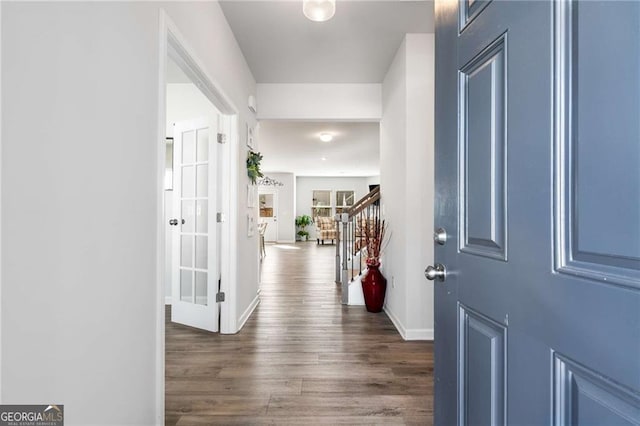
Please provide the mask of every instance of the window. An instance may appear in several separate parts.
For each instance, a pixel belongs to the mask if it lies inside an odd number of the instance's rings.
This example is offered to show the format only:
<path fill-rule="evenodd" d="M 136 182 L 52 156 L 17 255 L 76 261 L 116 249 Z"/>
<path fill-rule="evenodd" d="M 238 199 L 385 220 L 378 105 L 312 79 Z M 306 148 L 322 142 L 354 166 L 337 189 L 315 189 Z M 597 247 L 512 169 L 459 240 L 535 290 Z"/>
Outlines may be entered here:
<path fill-rule="evenodd" d="M 355 191 L 351 190 L 338 190 L 334 191 L 330 190 L 312 190 L 312 202 L 311 211 L 314 222 L 316 217 L 332 217 L 336 214 L 342 213 L 346 211 L 355 204 Z"/>
<path fill-rule="evenodd" d="M 312 216 L 315 221 L 315 217 L 332 217 L 331 194 L 331 190 L 314 190 L 312 194 Z"/>
<path fill-rule="evenodd" d="M 347 210 L 354 205 L 355 199 L 355 192 L 351 190 L 341 190 L 336 192 L 335 202 L 336 210 L 336 214 L 339 214 Z"/>

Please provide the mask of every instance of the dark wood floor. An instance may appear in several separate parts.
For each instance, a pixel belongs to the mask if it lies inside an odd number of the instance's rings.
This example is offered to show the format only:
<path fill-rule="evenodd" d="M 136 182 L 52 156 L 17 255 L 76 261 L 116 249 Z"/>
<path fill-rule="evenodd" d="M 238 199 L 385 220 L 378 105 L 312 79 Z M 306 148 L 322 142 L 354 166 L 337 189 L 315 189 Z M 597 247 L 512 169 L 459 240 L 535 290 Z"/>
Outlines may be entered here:
<path fill-rule="evenodd" d="M 431 342 L 404 342 L 385 313 L 371 314 L 360 306 L 347 307 L 340 305 L 340 292 L 334 282 L 334 245 L 318 246 L 312 242 L 287 245 L 269 245 L 263 264 L 260 305 L 238 335 L 217 335 L 166 322 L 166 425 L 240 425 L 399 424 L 432 425 L 433 353 Z"/>

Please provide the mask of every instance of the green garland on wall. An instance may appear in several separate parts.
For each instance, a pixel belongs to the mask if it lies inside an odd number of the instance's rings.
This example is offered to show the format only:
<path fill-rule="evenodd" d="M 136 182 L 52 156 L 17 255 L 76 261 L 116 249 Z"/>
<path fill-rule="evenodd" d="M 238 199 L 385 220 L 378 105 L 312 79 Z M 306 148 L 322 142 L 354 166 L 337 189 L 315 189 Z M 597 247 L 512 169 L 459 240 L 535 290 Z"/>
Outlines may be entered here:
<path fill-rule="evenodd" d="M 255 184 L 257 179 L 263 177 L 263 173 L 260 170 L 260 163 L 263 158 L 262 154 L 259 152 L 249 151 L 248 156 L 246 161 L 247 169 L 247 173 L 250 180 L 252 184 Z"/>

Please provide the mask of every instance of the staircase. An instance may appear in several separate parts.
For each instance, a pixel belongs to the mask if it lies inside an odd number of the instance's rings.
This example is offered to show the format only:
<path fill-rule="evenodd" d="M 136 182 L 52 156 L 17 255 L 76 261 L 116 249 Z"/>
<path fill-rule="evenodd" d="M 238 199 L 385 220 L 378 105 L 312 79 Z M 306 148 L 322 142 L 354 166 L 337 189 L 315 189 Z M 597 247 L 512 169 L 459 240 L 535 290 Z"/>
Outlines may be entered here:
<path fill-rule="evenodd" d="M 336 276 L 335 280 L 337 285 L 341 285 L 342 293 L 342 304 L 364 304 L 360 282 L 363 271 L 366 267 L 366 257 L 364 251 L 365 247 L 364 224 L 380 219 L 380 187 L 378 186 L 358 201 L 347 211 L 335 216 L 338 238 L 336 242 Z"/>

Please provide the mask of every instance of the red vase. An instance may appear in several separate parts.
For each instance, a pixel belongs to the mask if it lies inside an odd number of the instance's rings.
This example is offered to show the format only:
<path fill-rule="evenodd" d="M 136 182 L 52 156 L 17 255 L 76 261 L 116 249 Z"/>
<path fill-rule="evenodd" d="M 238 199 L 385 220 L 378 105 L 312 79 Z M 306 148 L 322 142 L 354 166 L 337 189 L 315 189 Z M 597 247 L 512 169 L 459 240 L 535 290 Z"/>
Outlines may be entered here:
<path fill-rule="evenodd" d="M 385 277 L 381 273 L 379 269 L 379 263 L 367 263 L 368 268 L 361 281 L 367 311 L 377 313 L 382 311 L 386 291 L 387 281 Z"/>

